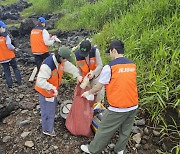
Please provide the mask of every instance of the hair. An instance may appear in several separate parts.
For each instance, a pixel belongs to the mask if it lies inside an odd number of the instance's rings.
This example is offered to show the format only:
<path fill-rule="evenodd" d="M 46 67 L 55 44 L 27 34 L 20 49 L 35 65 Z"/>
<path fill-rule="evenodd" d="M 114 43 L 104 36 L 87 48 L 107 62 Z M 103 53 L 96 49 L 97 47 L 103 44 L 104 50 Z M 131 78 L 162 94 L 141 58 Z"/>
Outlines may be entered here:
<path fill-rule="evenodd" d="M 38 21 L 37 24 L 39 27 L 42 27 L 42 22 L 40 21 Z"/>
<path fill-rule="evenodd" d="M 115 48 L 116 49 L 118 54 L 124 54 L 124 43 L 120 41 L 119 40 L 119 45 L 117 46 L 112 47 L 111 49 Z"/>
<path fill-rule="evenodd" d="M 61 64 L 60 57 L 61 59 L 61 57 L 58 52 L 55 52 L 55 57 L 57 61 L 57 62 Z"/>

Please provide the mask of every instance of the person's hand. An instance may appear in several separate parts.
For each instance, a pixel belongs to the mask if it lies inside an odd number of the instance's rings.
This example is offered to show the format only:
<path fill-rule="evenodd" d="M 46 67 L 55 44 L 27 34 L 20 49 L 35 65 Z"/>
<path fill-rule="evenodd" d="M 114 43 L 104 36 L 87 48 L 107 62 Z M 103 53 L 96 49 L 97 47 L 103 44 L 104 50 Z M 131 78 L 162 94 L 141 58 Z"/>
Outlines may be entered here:
<path fill-rule="evenodd" d="M 83 77 L 82 76 L 78 76 L 77 79 L 80 84 L 83 80 Z"/>
<path fill-rule="evenodd" d="M 54 35 L 50 38 L 53 39 L 55 42 L 55 40 L 57 37 L 58 36 Z"/>
<path fill-rule="evenodd" d="M 94 100 L 94 95 L 89 93 L 89 91 L 87 91 L 85 92 L 80 96 L 86 98 L 87 100 L 92 101 Z"/>
<path fill-rule="evenodd" d="M 89 79 L 93 79 L 94 78 L 94 74 L 93 71 L 90 71 L 87 75 Z"/>
<path fill-rule="evenodd" d="M 52 87 L 52 89 L 50 91 L 51 95 L 52 93 L 54 97 L 55 95 L 55 98 L 58 94 L 58 92 L 56 88 L 57 87 Z"/>
<path fill-rule="evenodd" d="M 87 98 L 89 95 L 89 91 L 85 91 L 81 96 L 82 97 Z"/>

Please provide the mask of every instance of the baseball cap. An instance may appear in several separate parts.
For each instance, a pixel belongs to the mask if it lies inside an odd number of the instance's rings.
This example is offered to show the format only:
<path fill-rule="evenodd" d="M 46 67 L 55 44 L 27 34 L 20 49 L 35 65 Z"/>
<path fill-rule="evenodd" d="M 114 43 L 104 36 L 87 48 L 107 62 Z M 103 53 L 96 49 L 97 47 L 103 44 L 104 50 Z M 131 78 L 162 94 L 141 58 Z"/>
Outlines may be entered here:
<path fill-rule="evenodd" d="M 38 19 L 41 23 L 45 23 L 46 21 L 47 20 L 43 17 L 39 17 Z"/>
<path fill-rule="evenodd" d="M 114 48 L 118 50 L 118 53 L 123 54 L 124 52 L 124 46 L 123 42 L 122 42 L 119 40 L 113 40 L 110 44 L 110 45 L 107 51 L 105 52 L 109 53 L 111 48 L 112 50 Z"/>
<path fill-rule="evenodd" d="M 80 56 L 87 57 L 89 53 L 89 52 L 91 49 L 91 44 L 89 40 L 85 40 L 81 42 L 80 47 L 80 53 L 79 51 Z"/>
<path fill-rule="evenodd" d="M 0 27 L 6 28 L 7 26 L 4 22 L 0 21 Z"/>
<path fill-rule="evenodd" d="M 63 46 L 59 48 L 58 53 L 62 58 L 66 59 L 70 62 L 74 61 L 73 60 L 72 57 L 72 53 L 70 49 L 64 46 Z"/>

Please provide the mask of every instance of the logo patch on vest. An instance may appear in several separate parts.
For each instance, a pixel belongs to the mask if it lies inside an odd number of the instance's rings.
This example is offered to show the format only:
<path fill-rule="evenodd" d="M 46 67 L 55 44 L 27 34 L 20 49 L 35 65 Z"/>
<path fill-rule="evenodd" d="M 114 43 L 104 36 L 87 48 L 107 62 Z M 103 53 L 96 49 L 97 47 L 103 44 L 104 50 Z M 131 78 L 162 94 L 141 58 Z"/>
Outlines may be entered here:
<path fill-rule="evenodd" d="M 84 62 L 80 62 L 79 65 L 79 66 L 83 66 L 84 64 Z"/>
<path fill-rule="evenodd" d="M 90 60 L 90 63 L 93 64 L 96 62 L 94 60 Z"/>
<path fill-rule="evenodd" d="M 57 72 L 55 72 L 54 71 L 53 76 L 56 76 L 57 74 Z"/>
<path fill-rule="evenodd" d="M 63 70 L 63 66 L 60 66 L 60 70 Z"/>

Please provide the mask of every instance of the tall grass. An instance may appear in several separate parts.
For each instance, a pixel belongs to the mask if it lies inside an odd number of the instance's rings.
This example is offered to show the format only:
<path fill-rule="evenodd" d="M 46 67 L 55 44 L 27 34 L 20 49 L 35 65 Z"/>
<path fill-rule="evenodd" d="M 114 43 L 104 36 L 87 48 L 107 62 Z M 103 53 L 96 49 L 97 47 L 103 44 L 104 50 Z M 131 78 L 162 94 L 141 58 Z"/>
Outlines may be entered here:
<path fill-rule="evenodd" d="M 116 18 L 119 18 L 124 10 L 128 10 L 132 3 L 133 4 L 138 0 L 100 0 L 93 4 L 87 2 L 85 6 L 84 4 L 81 8 L 82 9 L 76 9 L 72 14 L 68 14 L 64 16 L 66 17 L 61 18 L 57 24 L 57 28 L 60 28 L 64 30 L 73 29 L 83 28 L 90 29 L 95 29 L 97 30 L 101 28 L 105 23 L 110 22 Z"/>
<path fill-rule="evenodd" d="M 30 0 L 27 2 L 32 3 L 32 6 L 28 8 L 26 8 L 22 13 L 21 11 L 21 16 L 26 17 L 28 17 L 34 14 L 38 14 L 38 15 L 42 14 L 53 13 L 59 10 L 63 1 L 64 0 Z"/>
<path fill-rule="evenodd" d="M 107 48 L 107 44 L 114 39 L 120 39 L 124 41 L 126 46 L 126 56 L 136 61 L 138 68 L 138 78 L 139 92 L 140 98 L 139 100 L 142 106 L 145 106 L 148 112 L 152 115 L 152 119 L 158 123 L 163 115 L 167 107 L 179 109 L 179 100 L 177 92 L 179 89 L 179 85 L 180 81 L 179 77 L 180 69 L 179 57 L 180 53 L 179 43 L 179 28 L 178 23 L 180 23 L 180 20 L 178 16 L 178 5 L 177 1 L 173 0 L 155 1 L 147 0 L 145 1 L 141 0 L 134 5 L 132 5 L 129 12 L 124 12 L 121 18 L 117 19 L 110 23 L 105 24 L 100 34 L 94 36 L 94 40 L 101 46 L 103 51 Z"/>

